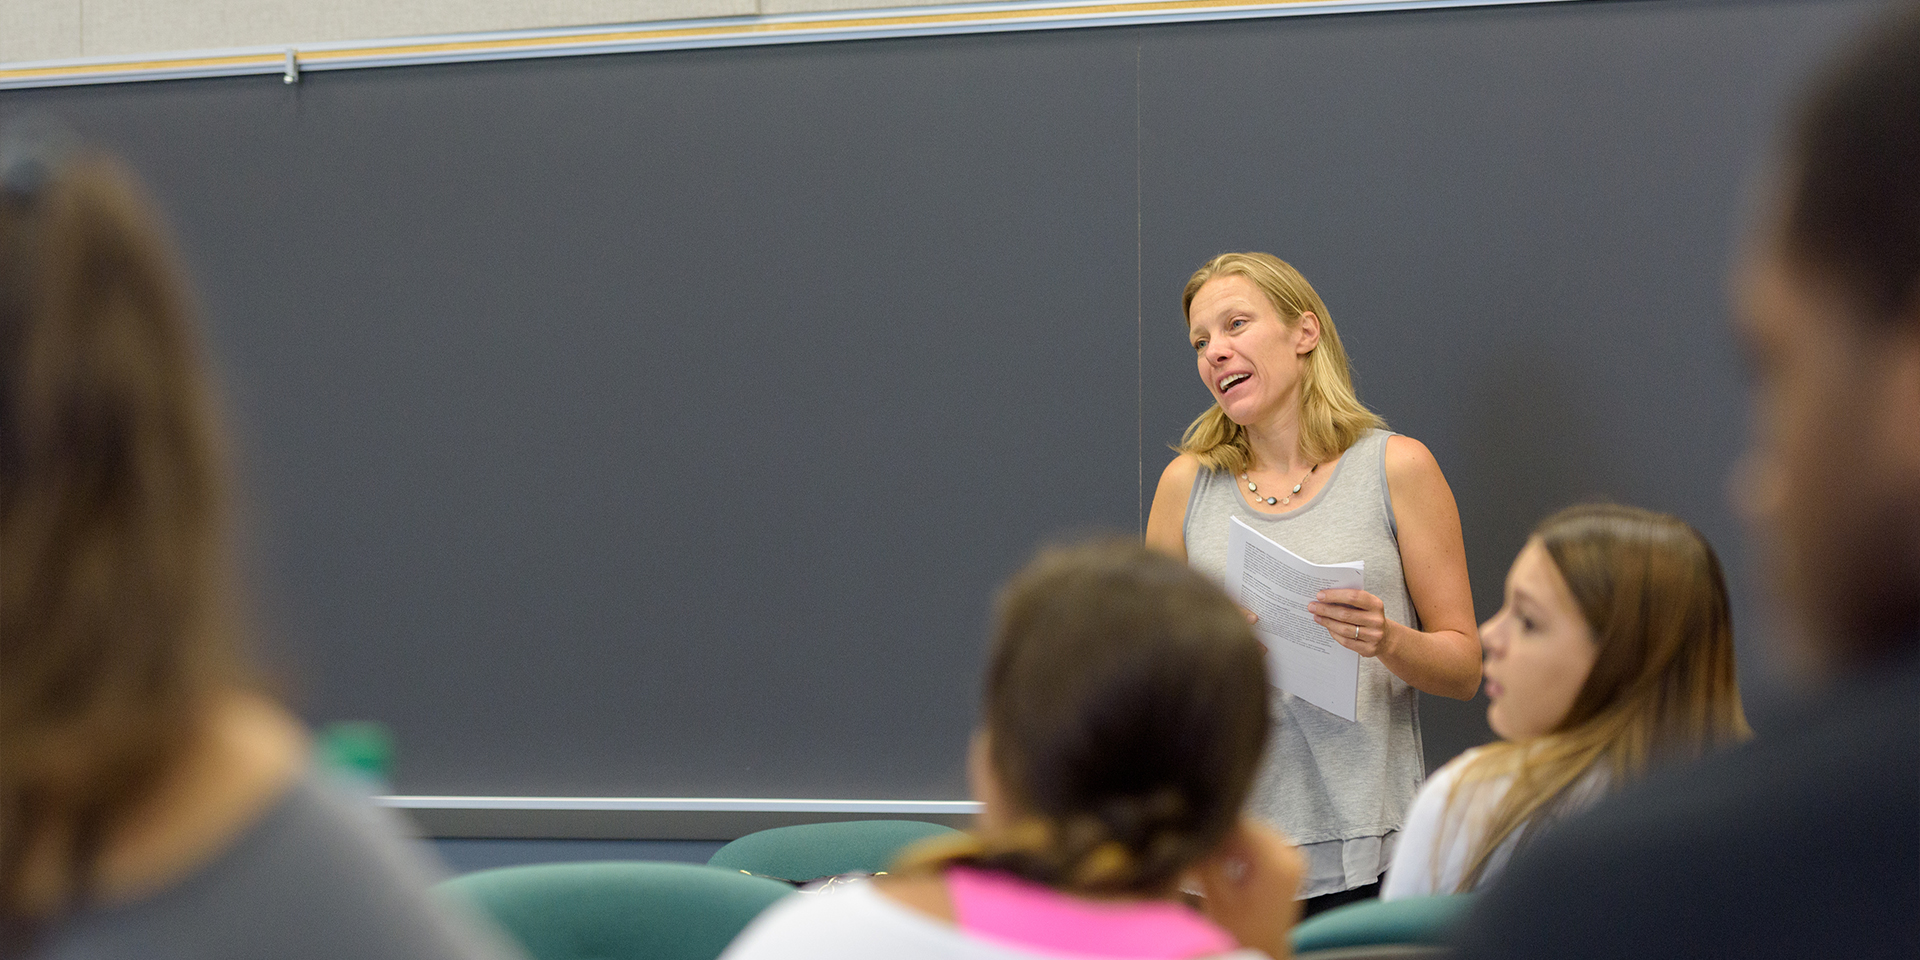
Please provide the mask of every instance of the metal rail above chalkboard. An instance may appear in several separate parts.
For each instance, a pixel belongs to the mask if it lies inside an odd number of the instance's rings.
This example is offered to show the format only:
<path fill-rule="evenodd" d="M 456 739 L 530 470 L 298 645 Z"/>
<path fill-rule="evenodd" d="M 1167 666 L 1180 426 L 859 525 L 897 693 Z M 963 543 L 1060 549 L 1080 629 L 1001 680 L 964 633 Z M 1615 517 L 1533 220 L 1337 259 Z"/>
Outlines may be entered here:
<path fill-rule="evenodd" d="M 805 823 L 879 819 L 923 820 L 961 828 L 969 826 L 980 805 L 971 801 L 708 798 L 616 798 L 421 796 L 376 796 L 376 804 L 398 811 L 411 820 L 421 835 L 440 838 L 643 839 L 729 840 L 761 829 Z"/>

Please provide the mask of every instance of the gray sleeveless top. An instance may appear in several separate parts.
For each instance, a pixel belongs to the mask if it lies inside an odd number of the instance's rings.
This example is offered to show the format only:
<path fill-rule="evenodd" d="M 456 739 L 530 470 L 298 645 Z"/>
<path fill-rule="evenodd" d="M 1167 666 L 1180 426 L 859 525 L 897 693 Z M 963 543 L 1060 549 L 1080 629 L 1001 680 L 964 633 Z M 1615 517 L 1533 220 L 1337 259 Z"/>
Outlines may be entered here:
<path fill-rule="evenodd" d="M 1294 697 L 1276 693 L 1270 742 L 1248 806 L 1251 813 L 1280 827 L 1300 846 L 1309 868 L 1301 896 L 1319 896 L 1375 882 L 1387 866 L 1395 838 L 1425 770 L 1417 714 L 1417 692 L 1373 658 L 1360 659 L 1356 722 L 1349 722 Z M 1305 506 L 1284 514 L 1259 513 L 1245 503 L 1237 477 L 1203 468 L 1196 478 L 1185 517 L 1184 538 L 1190 564 L 1216 582 L 1223 582 L 1229 518 L 1235 517 L 1304 558 L 1320 564 L 1365 560 L 1364 588 L 1383 600 L 1387 617 L 1417 630 L 1420 626 L 1404 581 L 1385 473 L 1386 430 L 1371 430 L 1340 458 L 1323 488 Z"/>

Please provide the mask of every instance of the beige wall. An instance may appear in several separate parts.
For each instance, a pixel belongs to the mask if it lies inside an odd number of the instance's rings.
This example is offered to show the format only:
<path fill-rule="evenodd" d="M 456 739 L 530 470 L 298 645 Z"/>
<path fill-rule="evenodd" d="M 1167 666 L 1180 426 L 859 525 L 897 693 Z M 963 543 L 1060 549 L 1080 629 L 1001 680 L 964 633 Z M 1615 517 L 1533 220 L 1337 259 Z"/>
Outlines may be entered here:
<path fill-rule="evenodd" d="M 613 24 L 641 21 L 921 5 L 952 0 L 0 0 L 0 62 L 134 55 L 220 48 L 362 40 L 421 35 Z"/>
<path fill-rule="evenodd" d="M 82 3 L 78 0 L 0 0 L 0 62 L 78 56 L 81 48 L 81 17 Z"/>

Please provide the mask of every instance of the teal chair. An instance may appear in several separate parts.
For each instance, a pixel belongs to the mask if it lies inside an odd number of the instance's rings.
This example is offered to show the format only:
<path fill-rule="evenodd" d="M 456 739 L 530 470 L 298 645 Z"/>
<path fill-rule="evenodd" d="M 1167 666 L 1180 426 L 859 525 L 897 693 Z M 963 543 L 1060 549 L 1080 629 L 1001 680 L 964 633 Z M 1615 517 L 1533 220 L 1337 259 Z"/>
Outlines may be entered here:
<path fill-rule="evenodd" d="M 617 861 L 516 866 L 475 872 L 441 883 L 441 895 L 480 910 L 520 944 L 533 960 L 713 960 L 760 911 L 794 891 L 789 885 L 694 864 Z"/>
<path fill-rule="evenodd" d="M 1324 912 L 1297 925 L 1292 934 L 1292 945 L 1298 960 L 1398 956 L 1414 957 L 1445 956 L 1449 934 L 1473 901 L 1472 893 L 1385 901 L 1375 899 L 1358 902 Z"/>
<path fill-rule="evenodd" d="M 749 834 L 726 844 L 709 859 L 709 866 L 799 882 L 847 873 L 875 873 L 885 871 L 903 848 L 928 837 L 952 835 L 960 832 L 938 824 L 901 820 L 867 820 L 778 827 Z"/>

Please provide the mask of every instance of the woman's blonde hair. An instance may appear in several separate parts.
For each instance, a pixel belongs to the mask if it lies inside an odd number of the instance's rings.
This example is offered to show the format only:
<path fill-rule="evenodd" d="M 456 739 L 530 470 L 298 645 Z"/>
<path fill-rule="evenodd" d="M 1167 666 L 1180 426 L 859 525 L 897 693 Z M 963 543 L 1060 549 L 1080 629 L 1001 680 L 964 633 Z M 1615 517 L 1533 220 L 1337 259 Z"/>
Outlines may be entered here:
<path fill-rule="evenodd" d="M 1349 361 L 1327 309 L 1314 289 L 1294 267 L 1268 253 L 1221 253 L 1192 274 L 1183 293 L 1183 313 L 1190 325 L 1192 300 L 1205 283 L 1220 276 L 1242 276 L 1263 292 L 1290 328 L 1298 324 L 1302 315 L 1310 311 L 1320 320 L 1319 344 L 1308 355 L 1301 381 L 1300 452 L 1311 463 L 1323 463 L 1341 455 L 1371 429 L 1386 427 L 1385 421 L 1360 403 L 1353 386 Z M 1251 452 L 1245 428 L 1229 419 L 1216 403 L 1191 423 L 1173 450 L 1193 455 L 1209 469 L 1237 473 L 1250 466 Z"/>
<path fill-rule="evenodd" d="M 1459 889 L 1464 892 L 1480 883 L 1496 850 L 1529 823 L 1520 843 L 1537 835 L 1543 825 L 1575 811 L 1589 775 L 1604 777 L 1605 788 L 1614 790 L 1642 776 L 1652 765 L 1693 760 L 1718 747 L 1750 736 L 1737 687 L 1731 614 L 1720 562 L 1703 535 L 1676 517 L 1633 507 L 1599 504 L 1571 507 L 1544 520 L 1533 533 L 1564 579 L 1591 633 L 1597 652 L 1593 667 L 1564 718 L 1547 735 L 1486 746 L 1462 771 L 1448 799 L 1449 810 L 1462 810 L 1472 793 L 1508 776 L 1512 782 L 1483 823 L 1448 817 L 1455 829 L 1471 829 L 1470 854 Z M 1438 850 L 1451 846 L 1454 836 L 1437 837 Z"/>
<path fill-rule="evenodd" d="M 1016 818 L 992 832 L 931 844 L 903 857 L 902 870 L 927 870 L 958 864 L 1008 872 L 1057 889 L 1080 893 L 1157 895 L 1173 885 L 1187 868 L 1216 849 L 1239 818 L 1268 733 L 1269 690 L 1262 652 L 1241 612 L 1216 586 L 1183 563 L 1127 540 L 1045 550 L 1006 586 L 999 603 L 995 637 L 984 682 L 983 715 L 988 762 Z"/>
<path fill-rule="evenodd" d="M 23 887 L 27 861 L 59 868 L 69 906 L 85 896 L 104 831 L 145 793 L 187 746 L 212 692 L 250 678 L 239 651 L 230 603 L 227 474 L 224 447 L 182 273 L 156 220 L 126 173 L 106 158 L 26 148 L 0 140 L 0 872 L 0 927 L 30 926 Z"/>

